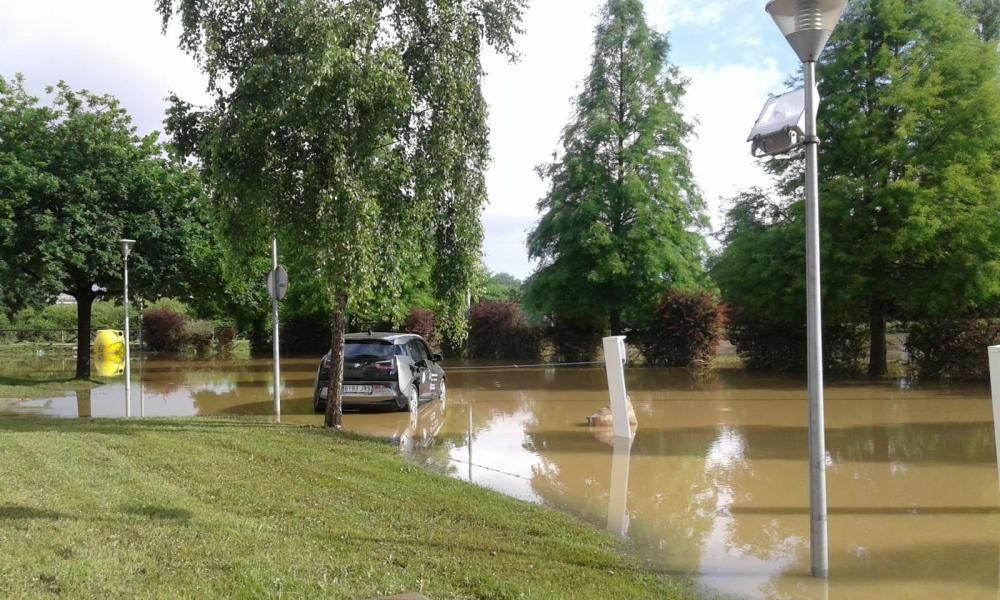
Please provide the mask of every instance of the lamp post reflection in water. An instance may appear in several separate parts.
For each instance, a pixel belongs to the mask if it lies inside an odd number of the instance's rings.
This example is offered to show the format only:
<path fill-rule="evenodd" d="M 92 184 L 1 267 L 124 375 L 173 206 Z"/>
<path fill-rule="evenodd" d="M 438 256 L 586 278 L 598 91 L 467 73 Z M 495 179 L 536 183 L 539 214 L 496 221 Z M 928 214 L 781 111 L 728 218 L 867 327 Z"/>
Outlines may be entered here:
<path fill-rule="evenodd" d="M 467 444 L 468 454 L 468 481 L 472 483 L 472 454 L 473 432 L 472 403 L 471 399 L 467 402 L 468 424 L 468 440 Z"/>
<path fill-rule="evenodd" d="M 118 239 L 119 248 L 123 258 L 124 268 L 124 290 L 123 294 L 124 304 L 124 330 L 125 378 L 125 417 L 131 417 L 131 388 L 130 355 L 129 309 L 128 284 L 128 259 L 136 240 L 129 239 Z"/>

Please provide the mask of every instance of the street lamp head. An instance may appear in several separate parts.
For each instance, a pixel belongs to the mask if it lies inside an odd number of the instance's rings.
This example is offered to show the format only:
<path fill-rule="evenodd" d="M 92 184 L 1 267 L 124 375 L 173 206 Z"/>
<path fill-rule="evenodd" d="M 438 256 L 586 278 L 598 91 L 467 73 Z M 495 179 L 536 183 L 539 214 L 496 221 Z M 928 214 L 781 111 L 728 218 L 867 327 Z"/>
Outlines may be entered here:
<path fill-rule="evenodd" d="M 777 96 L 772 96 L 768 99 L 746 141 L 752 143 L 751 152 L 754 157 L 770 156 L 786 153 L 801 145 L 805 136 L 805 91 L 803 87 Z"/>
<path fill-rule="evenodd" d="M 849 0 L 770 0 L 765 8 L 802 62 L 816 61 L 829 39 Z"/>
<path fill-rule="evenodd" d="M 127 259 L 131 252 L 131 250 L 135 243 L 135 240 L 127 239 L 118 239 L 119 248 L 123 258 Z"/>

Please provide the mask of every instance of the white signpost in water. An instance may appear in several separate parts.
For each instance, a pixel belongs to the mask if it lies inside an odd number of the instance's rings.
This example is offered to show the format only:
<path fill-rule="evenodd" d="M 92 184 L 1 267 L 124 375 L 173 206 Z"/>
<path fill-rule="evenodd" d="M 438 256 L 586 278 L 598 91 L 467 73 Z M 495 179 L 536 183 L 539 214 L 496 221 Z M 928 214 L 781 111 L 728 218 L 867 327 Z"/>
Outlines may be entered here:
<path fill-rule="evenodd" d="M 608 530 L 620 536 L 626 535 L 628 527 L 627 505 L 629 465 L 633 434 L 631 429 L 629 404 L 624 375 L 624 365 L 626 361 L 625 336 L 612 336 L 603 338 L 603 346 L 614 431 L 611 487 L 609 491 Z"/>
<path fill-rule="evenodd" d="M 603 338 L 603 346 L 613 422 L 614 437 L 632 439 L 632 434 L 629 419 L 628 400 L 624 375 L 624 365 L 626 361 L 626 354 L 624 342 L 626 336 L 613 336 Z"/>
<path fill-rule="evenodd" d="M 1000 423 L 997 422 L 1000 417 L 1000 346 L 993 346 L 988 349 L 992 397 L 993 416 L 994 420 L 995 446 L 997 454 L 997 458 L 998 480 L 1000 480 Z"/>

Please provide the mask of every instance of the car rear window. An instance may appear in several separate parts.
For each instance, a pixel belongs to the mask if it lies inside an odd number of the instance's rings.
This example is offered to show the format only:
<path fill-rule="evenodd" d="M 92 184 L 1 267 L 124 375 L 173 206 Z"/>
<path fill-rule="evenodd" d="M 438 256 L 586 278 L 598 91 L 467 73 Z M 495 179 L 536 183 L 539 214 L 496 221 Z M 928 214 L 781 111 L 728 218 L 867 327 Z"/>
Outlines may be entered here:
<path fill-rule="evenodd" d="M 363 358 L 385 360 L 391 359 L 394 353 L 394 347 L 390 342 L 367 341 L 351 341 L 345 341 L 345 359 L 350 360 L 358 360 Z"/>

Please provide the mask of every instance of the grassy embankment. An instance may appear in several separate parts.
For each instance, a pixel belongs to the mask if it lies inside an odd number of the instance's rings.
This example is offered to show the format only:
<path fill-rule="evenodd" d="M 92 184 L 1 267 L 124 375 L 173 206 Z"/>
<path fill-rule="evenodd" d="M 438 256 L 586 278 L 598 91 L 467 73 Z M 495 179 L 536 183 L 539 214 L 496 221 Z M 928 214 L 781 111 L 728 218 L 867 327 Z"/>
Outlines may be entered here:
<path fill-rule="evenodd" d="M 309 428 L 226 421 L 72 421 L 7 418 L 0 427 L 0 594 L 3 598 L 61 596 L 79 598 L 140 597 L 295 597 L 362 598 L 406 591 L 422 592 L 432 598 L 677 598 L 692 595 L 689 589 L 637 568 L 613 539 L 561 513 L 510 499 L 409 465 L 384 443 Z"/>

